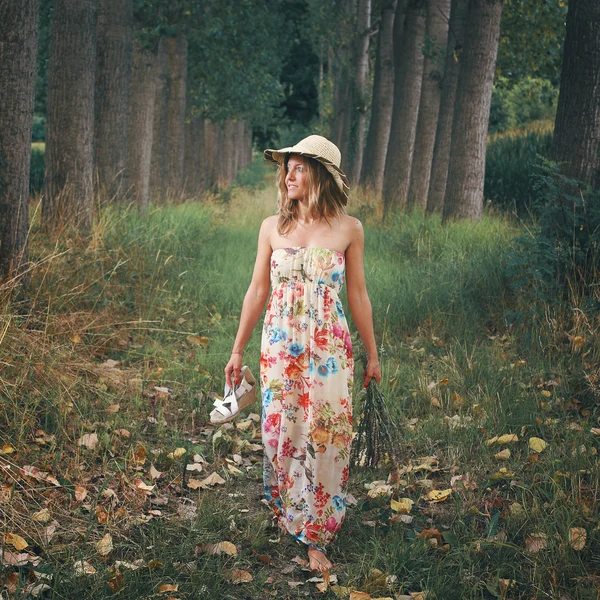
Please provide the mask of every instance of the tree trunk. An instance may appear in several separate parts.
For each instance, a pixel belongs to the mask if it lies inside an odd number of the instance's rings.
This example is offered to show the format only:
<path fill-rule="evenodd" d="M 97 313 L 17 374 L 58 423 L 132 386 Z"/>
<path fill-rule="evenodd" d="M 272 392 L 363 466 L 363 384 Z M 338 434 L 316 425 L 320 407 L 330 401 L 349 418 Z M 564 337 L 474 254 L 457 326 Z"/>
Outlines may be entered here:
<path fill-rule="evenodd" d="M 28 257 L 27 241 L 28 221 L 29 177 L 36 72 L 36 59 L 38 40 L 38 0 L 0 0 L 0 94 L 0 185 L 0 277 L 4 278 L 21 275 L 26 268 Z"/>
<path fill-rule="evenodd" d="M 563 63 L 552 148 L 552 158 L 561 164 L 561 170 L 566 176 L 581 181 L 595 189 L 600 189 L 600 3 L 592 0 L 569 0 Z"/>
<path fill-rule="evenodd" d="M 90 233 L 93 219 L 93 143 L 97 0 L 55 0 L 52 22 L 51 43 L 48 73 L 46 155 L 46 171 L 43 210 L 43 223 L 46 230 L 56 232 L 60 227 L 75 226 L 83 236 Z"/>
<path fill-rule="evenodd" d="M 219 143 L 218 136 L 218 125 L 211 121 L 206 120 L 204 128 L 204 138 L 205 160 L 204 170 L 206 174 L 206 189 L 210 190 L 214 190 L 218 183 L 218 156 L 217 152 Z"/>
<path fill-rule="evenodd" d="M 392 0 L 383 7 L 381 14 L 381 22 L 379 30 L 375 63 L 375 70 L 371 108 L 371 118 L 368 132 L 361 176 L 361 184 L 379 197 L 382 191 L 385 162 L 390 132 L 392 117 L 394 80 L 393 40 L 394 22 L 395 18 L 400 20 L 404 17 L 402 1 Z"/>
<path fill-rule="evenodd" d="M 168 169 L 166 145 L 167 133 L 167 95 L 168 91 L 165 38 L 161 38 L 158 45 L 157 56 L 155 62 L 155 99 L 154 108 L 150 182 L 151 194 L 155 197 L 155 201 L 161 202 L 165 199 L 168 177 Z"/>
<path fill-rule="evenodd" d="M 367 119 L 367 84 L 369 73 L 369 47 L 370 35 L 369 30 L 371 23 L 371 0 L 358 0 L 358 11 L 354 49 L 354 74 L 351 103 L 349 141 L 347 162 L 349 166 L 347 175 L 351 183 L 358 184 L 362 167 Z"/>
<path fill-rule="evenodd" d="M 186 100 L 187 52 L 187 39 L 183 34 L 178 36 L 166 38 L 167 77 L 168 81 L 167 118 L 167 147 L 168 181 L 169 194 L 173 196 L 179 196 L 183 190 L 184 176 L 185 130 Z"/>
<path fill-rule="evenodd" d="M 427 213 L 442 212 L 444 201 L 450 156 L 453 117 L 460 65 L 462 64 L 465 29 L 468 5 L 468 0 L 452 0 L 448 42 L 445 59 L 440 105 L 433 156 L 427 203 Z"/>
<path fill-rule="evenodd" d="M 155 57 L 151 51 L 145 49 L 137 39 L 133 44 L 133 56 L 128 127 L 128 181 L 131 196 L 141 210 L 148 206 L 151 162 L 151 152 L 153 144 L 153 129 L 156 79 L 155 74 Z"/>
<path fill-rule="evenodd" d="M 127 162 L 127 141 L 132 54 L 133 16 L 133 0 L 99 0 L 98 9 L 94 133 L 95 159 L 95 176 L 98 189 L 112 198 L 124 192 L 123 183 Z"/>
<path fill-rule="evenodd" d="M 494 73 L 499 40 L 502 0 L 470 0 L 467 27 L 468 34 L 465 38 L 464 60 L 460 70 L 454 115 L 447 187 L 444 203 L 443 220 L 464 218 L 475 219 L 481 218 L 483 210 L 483 198 L 487 137 Z"/>
<path fill-rule="evenodd" d="M 448 23 L 450 16 L 450 0 L 428 0 L 427 31 L 427 43 L 424 50 L 426 56 L 425 60 L 419 112 L 415 141 L 415 148 L 413 156 L 407 207 L 411 209 L 415 207 L 426 209 L 437 123 L 439 113 L 443 72 L 444 56 L 446 51 L 448 34 Z"/>
<path fill-rule="evenodd" d="M 195 116 L 188 119 L 186 123 L 185 189 L 188 196 L 195 197 L 201 195 L 205 188 L 206 172 L 205 141 L 205 122 L 203 117 Z"/>
<path fill-rule="evenodd" d="M 235 125 L 232 119 L 228 119 L 224 122 L 223 129 L 222 158 L 223 156 L 222 165 L 223 163 L 222 176 L 220 179 L 220 187 L 226 188 L 230 185 L 235 175 L 234 171 L 235 159 L 234 154 L 235 150 L 234 146 L 235 140 Z"/>
<path fill-rule="evenodd" d="M 403 33 L 401 23 L 395 22 L 394 41 L 395 79 L 393 115 L 384 175 L 383 195 L 384 203 L 384 216 L 388 215 L 390 211 L 404 208 L 407 198 L 420 99 L 424 59 L 421 46 L 424 38 L 426 23 L 426 0 L 409 0 L 405 25 Z"/>

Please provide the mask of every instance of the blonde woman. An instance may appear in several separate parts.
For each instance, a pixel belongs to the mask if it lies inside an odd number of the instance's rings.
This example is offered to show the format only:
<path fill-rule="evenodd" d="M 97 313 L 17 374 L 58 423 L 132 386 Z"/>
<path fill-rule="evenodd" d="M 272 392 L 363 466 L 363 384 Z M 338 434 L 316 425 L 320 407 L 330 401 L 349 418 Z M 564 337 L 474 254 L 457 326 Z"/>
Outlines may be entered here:
<path fill-rule="evenodd" d="M 345 280 L 349 308 L 368 355 L 364 386 L 373 377 L 379 382 L 381 375 L 373 329 L 371 304 L 366 290 L 363 263 L 364 236 L 361 221 L 347 215 L 348 180 L 340 168 L 341 157 L 338 147 L 321 136 L 311 135 L 292 147 L 265 151 L 265 158 L 278 164 L 278 214 L 264 219 L 259 234 L 257 255 L 251 282 L 244 299 L 239 327 L 225 375 L 230 386 L 242 376 L 243 350 L 268 299 L 261 344 L 260 375 L 263 408 L 262 431 L 264 450 L 264 486 L 266 498 L 282 529 L 307 546 L 310 569 L 328 571 L 332 566 L 324 552 L 344 521 L 352 427 L 352 386 L 354 365 L 351 339 L 339 294 Z"/>

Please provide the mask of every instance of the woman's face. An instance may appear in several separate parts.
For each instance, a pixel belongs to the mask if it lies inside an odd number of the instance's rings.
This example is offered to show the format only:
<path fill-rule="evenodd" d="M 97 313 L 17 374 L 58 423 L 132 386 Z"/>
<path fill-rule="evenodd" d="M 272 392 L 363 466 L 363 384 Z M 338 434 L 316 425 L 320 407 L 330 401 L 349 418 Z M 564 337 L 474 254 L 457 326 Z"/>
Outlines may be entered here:
<path fill-rule="evenodd" d="M 303 157 L 296 155 L 291 155 L 288 160 L 287 165 L 287 172 L 285 180 L 287 190 L 288 198 L 294 200 L 301 200 L 305 198 L 308 193 L 308 188 L 307 169 Z"/>

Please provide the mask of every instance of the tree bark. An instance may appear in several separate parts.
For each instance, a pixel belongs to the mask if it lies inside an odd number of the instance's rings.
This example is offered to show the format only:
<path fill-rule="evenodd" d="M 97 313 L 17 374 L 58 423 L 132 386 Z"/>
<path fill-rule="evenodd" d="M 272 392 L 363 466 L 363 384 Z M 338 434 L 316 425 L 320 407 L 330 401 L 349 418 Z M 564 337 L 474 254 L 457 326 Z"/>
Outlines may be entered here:
<path fill-rule="evenodd" d="M 128 125 L 128 151 L 127 156 L 129 193 L 140 209 L 147 208 L 149 201 L 149 193 L 151 158 L 151 154 L 153 143 L 153 131 L 156 77 L 155 76 L 155 55 L 144 47 L 137 39 L 133 44 L 133 55 L 129 112 Z"/>
<path fill-rule="evenodd" d="M 27 243 L 28 221 L 29 176 L 36 73 L 36 60 L 38 40 L 38 0 L 0 0 L 0 94 L 0 278 L 19 276 L 25 271 L 28 259 L 28 247 Z"/>
<path fill-rule="evenodd" d="M 392 122 L 384 175 L 383 195 L 384 203 L 384 216 L 388 215 L 390 211 L 404 208 L 407 198 L 417 122 L 423 72 L 424 59 L 421 47 L 425 33 L 426 21 L 426 0 L 409 0 L 405 25 L 403 34 L 401 24 L 396 21 L 394 35 L 395 84 Z"/>
<path fill-rule="evenodd" d="M 55 232 L 61 227 L 74 226 L 84 236 L 90 233 L 93 219 L 93 146 L 97 0 L 55 0 L 52 22 L 51 43 L 48 73 L 45 193 L 42 213 L 44 229 Z"/>
<path fill-rule="evenodd" d="M 446 193 L 444 203 L 443 220 L 467 218 L 472 219 L 480 219 L 483 211 L 483 197 L 487 136 L 494 73 L 498 47 L 502 6 L 502 0 L 470 0 L 467 28 L 468 34 L 465 39 L 464 61 L 460 69 L 453 123 L 449 170 Z"/>
<path fill-rule="evenodd" d="M 438 118 L 427 203 L 427 213 L 442 212 L 444 201 L 450 156 L 453 117 L 460 65 L 462 64 L 465 29 L 468 5 L 468 0 L 452 0 L 451 9 L 448 43 L 446 52 L 440 102 L 440 110 Z"/>
<path fill-rule="evenodd" d="M 222 151 L 223 161 L 222 159 L 223 168 L 221 172 L 220 182 L 220 187 L 226 188 L 230 185 L 235 175 L 235 149 L 234 145 L 235 141 L 235 125 L 232 119 L 228 119 L 224 122 L 223 129 L 223 138 Z"/>
<path fill-rule="evenodd" d="M 187 59 L 187 38 L 181 34 L 174 37 L 168 37 L 165 42 L 166 50 L 168 88 L 167 105 L 167 147 L 168 181 L 169 195 L 178 196 L 183 192 L 184 177 L 185 131 L 186 97 Z"/>
<path fill-rule="evenodd" d="M 600 189 L 600 2 L 585 0 L 569 0 L 566 29 L 563 63 L 552 148 L 552 158 L 561 164 L 561 171 L 567 176 L 589 185 L 594 189 Z"/>
<path fill-rule="evenodd" d="M 95 176 L 99 191 L 111 198 L 124 193 L 123 183 L 127 162 L 127 141 L 132 54 L 133 18 L 133 0 L 99 0 L 98 9 L 96 69 L 94 142 L 95 148 Z"/>
<path fill-rule="evenodd" d="M 354 50 L 354 73 L 350 111 L 348 158 L 347 162 L 349 166 L 347 175 L 351 183 L 358 184 L 362 167 L 363 160 L 367 118 L 367 83 L 369 75 L 369 51 L 371 16 L 371 0 L 358 0 L 358 10 Z"/>
<path fill-rule="evenodd" d="M 440 105 L 444 57 L 446 51 L 450 13 L 450 0 L 428 0 L 428 10 L 426 36 L 425 59 L 417 128 L 415 139 L 415 148 L 413 157 L 407 206 L 410 210 L 415 207 L 426 209 L 437 123 Z"/>
<path fill-rule="evenodd" d="M 371 115 L 361 175 L 361 184 L 377 196 L 381 195 L 386 157 L 392 118 L 394 79 L 393 41 L 394 19 L 403 19 L 402 1 L 392 0 L 382 8 L 375 63 L 375 69 L 371 110 Z"/>
<path fill-rule="evenodd" d="M 165 38 L 161 38 L 158 44 L 157 55 L 155 61 L 155 95 L 153 125 L 150 184 L 151 194 L 157 202 L 163 202 L 166 193 L 168 176 L 167 149 L 167 98 L 168 88 L 165 43 Z"/>

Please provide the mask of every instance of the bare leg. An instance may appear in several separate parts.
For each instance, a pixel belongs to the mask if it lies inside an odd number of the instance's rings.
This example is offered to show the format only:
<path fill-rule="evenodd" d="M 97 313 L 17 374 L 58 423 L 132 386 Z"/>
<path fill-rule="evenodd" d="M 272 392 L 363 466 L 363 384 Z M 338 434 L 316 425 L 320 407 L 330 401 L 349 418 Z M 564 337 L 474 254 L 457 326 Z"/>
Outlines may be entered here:
<path fill-rule="evenodd" d="M 309 545 L 308 551 L 309 563 L 309 569 L 322 572 L 327 572 L 331 569 L 333 565 L 327 558 L 323 552 Z"/>

